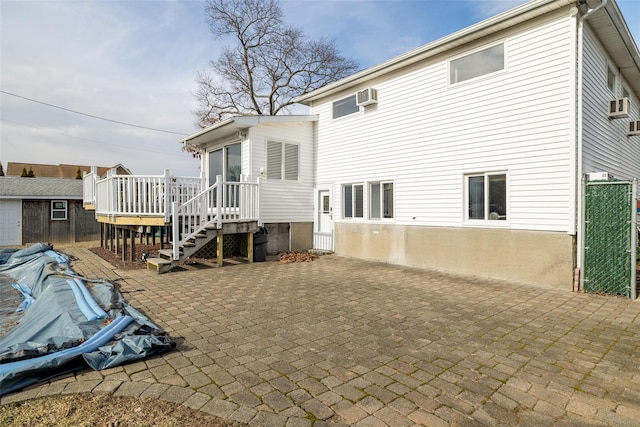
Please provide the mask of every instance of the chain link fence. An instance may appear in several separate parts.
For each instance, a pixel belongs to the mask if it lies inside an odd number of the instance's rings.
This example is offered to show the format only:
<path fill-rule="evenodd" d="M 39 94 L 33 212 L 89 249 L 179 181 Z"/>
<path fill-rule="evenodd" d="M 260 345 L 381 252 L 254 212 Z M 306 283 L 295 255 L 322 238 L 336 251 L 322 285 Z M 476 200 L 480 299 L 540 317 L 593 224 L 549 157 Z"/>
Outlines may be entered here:
<path fill-rule="evenodd" d="M 597 181 L 586 183 L 585 192 L 585 233 L 584 256 L 584 275 L 583 288 L 585 292 L 599 293 L 632 297 L 636 297 L 635 269 L 636 253 L 635 206 L 636 202 L 635 187 L 631 181 Z"/>

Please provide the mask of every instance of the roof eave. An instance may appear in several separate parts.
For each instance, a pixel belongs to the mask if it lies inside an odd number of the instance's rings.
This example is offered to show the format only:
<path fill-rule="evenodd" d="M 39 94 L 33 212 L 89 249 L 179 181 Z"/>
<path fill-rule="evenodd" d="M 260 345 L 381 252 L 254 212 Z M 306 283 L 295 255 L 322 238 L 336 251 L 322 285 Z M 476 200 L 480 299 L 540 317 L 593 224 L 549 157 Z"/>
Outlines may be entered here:
<path fill-rule="evenodd" d="M 396 57 L 356 73 L 350 76 L 300 96 L 293 101 L 309 106 L 312 101 L 356 85 L 365 80 L 371 79 L 417 62 L 457 46 L 468 43 L 513 25 L 575 3 L 575 0 L 534 0 L 515 8 L 422 46 Z"/>
<path fill-rule="evenodd" d="M 179 142 L 192 145 L 198 145 L 231 135 L 236 132 L 244 130 L 262 123 L 306 122 L 311 122 L 319 120 L 317 115 L 295 115 L 265 116 L 254 115 L 252 116 L 235 116 L 216 123 L 191 135 L 184 138 Z"/>

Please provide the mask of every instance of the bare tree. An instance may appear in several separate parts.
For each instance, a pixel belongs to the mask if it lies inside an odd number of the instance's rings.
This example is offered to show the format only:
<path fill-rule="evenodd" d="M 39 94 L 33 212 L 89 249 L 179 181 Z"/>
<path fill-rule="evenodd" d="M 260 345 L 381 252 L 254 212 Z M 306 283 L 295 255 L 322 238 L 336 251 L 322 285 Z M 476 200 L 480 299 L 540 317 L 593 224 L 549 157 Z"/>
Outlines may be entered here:
<path fill-rule="evenodd" d="M 206 11 L 210 30 L 217 39 L 228 36 L 235 37 L 235 45 L 226 47 L 218 59 L 210 63 L 210 69 L 197 75 L 198 90 L 195 95 L 200 107 L 194 112 L 202 128 L 232 115 L 255 114 L 274 115 L 288 111 L 296 97 L 349 75 L 358 68 L 355 62 L 342 56 L 331 39 L 310 40 L 301 29 L 284 24 L 282 11 L 277 0 L 207 0 Z"/>

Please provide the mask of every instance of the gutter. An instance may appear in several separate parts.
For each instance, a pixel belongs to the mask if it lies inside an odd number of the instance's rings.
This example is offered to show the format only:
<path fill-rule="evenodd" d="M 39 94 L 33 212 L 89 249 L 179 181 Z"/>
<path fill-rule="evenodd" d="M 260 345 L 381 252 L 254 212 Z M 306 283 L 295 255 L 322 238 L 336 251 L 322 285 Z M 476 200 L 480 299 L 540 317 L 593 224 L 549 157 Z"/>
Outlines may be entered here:
<path fill-rule="evenodd" d="M 593 14 L 607 5 L 608 0 L 602 0 L 596 8 L 588 10 L 583 16 L 578 16 L 580 3 L 571 10 L 575 10 L 577 18 L 576 42 L 576 69 L 575 88 L 576 98 L 575 102 L 576 122 L 575 137 L 574 184 L 571 196 L 576 207 L 573 223 L 569 233 L 577 235 L 576 242 L 576 270 L 574 274 L 574 291 L 578 292 L 584 289 L 584 244 L 586 228 L 585 219 L 585 204 L 583 168 L 583 104 L 584 100 L 583 93 L 584 33 L 584 22 Z"/>

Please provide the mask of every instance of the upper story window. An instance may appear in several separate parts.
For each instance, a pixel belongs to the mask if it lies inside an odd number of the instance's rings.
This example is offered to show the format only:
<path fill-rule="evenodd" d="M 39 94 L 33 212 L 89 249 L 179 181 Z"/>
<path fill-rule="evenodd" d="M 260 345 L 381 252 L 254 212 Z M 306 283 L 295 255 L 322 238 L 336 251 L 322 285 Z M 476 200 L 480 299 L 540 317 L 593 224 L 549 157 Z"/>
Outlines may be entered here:
<path fill-rule="evenodd" d="M 486 173 L 480 174 L 466 175 L 465 180 L 467 195 L 466 199 L 467 207 L 467 220 L 507 220 L 507 177 L 506 173 Z"/>
<path fill-rule="evenodd" d="M 333 102 L 332 107 L 333 119 L 341 117 L 355 113 L 359 111 L 359 108 L 356 102 L 356 94 Z"/>
<path fill-rule="evenodd" d="M 450 84 L 458 83 L 485 75 L 500 71 L 505 69 L 505 46 L 503 42 L 499 44 L 489 47 L 450 61 L 449 67 L 450 77 Z"/>
<path fill-rule="evenodd" d="M 55 200 L 51 202 L 51 220 L 67 220 L 68 206 L 66 200 Z"/>
<path fill-rule="evenodd" d="M 293 181 L 298 180 L 299 174 L 299 147 L 297 144 L 285 143 L 274 141 L 267 141 L 267 179 L 284 180 L 289 180 Z"/>

